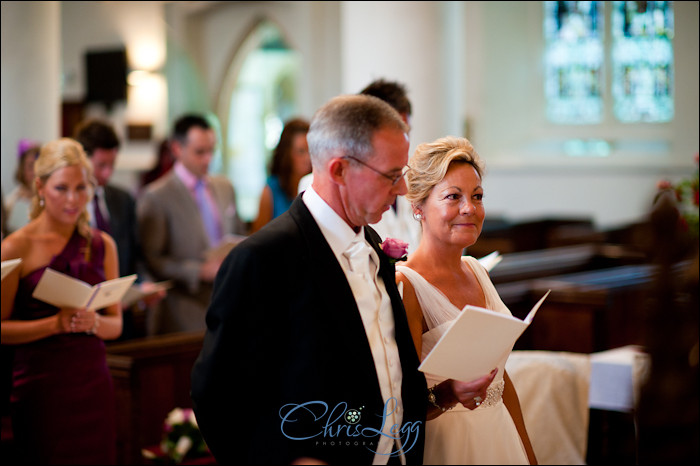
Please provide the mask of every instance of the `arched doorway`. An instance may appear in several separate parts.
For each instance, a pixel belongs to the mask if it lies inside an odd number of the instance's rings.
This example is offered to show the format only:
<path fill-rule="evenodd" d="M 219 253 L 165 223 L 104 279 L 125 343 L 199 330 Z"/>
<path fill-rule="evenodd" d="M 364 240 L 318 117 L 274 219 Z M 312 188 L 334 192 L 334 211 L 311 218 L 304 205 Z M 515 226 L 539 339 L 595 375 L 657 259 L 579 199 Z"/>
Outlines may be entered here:
<path fill-rule="evenodd" d="M 218 104 L 217 113 L 221 119 L 222 143 L 222 164 L 221 171 L 227 175 L 235 187 L 237 193 L 239 214 L 244 221 L 252 221 L 257 215 L 259 197 L 266 181 L 268 162 L 272 150 L 277 143 L 285 121 L 296 115 L 298 107 L 297 91 L 301 58 L 298 53 L 287 43 L 277 25 L 264 18 L 256 23 L 234 55 L 223 83 Z"/>

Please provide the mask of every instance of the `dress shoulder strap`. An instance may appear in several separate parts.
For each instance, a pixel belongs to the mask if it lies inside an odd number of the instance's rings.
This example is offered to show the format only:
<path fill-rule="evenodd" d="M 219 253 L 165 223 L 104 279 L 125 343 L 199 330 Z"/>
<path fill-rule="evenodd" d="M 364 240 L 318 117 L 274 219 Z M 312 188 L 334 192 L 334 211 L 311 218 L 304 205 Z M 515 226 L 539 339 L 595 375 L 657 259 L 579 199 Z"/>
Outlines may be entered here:
<path fill-rule="evenodd" d="M 440 290 L 430 283 L 419 273 L 409 267 L 396 265 L 396 270 L 404 275 L 411 283 L 415 291 L 420 306 L 428 328 L 431 329 L 443 323 L 453 319 L 459 314 L 460 310 L 450 302 L 448 298 Z"/>

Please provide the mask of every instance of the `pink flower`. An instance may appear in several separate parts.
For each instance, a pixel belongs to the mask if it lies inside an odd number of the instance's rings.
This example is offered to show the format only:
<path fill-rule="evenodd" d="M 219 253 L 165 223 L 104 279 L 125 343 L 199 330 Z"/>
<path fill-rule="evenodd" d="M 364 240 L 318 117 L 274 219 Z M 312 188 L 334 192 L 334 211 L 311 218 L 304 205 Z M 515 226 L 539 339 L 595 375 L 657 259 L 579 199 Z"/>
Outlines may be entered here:
<path fill-rule="evenodd" d="M 670 181 L 665 179 L 663 179 L 657 182 L 657 189 L 661 190 L 668 189 L 672 188 L 672 185 Z"/>
<path fill-rule="evenodd" d="M 390 258 L 390 262 L 394 263 L 401 260 L 406 260 L 406 257 L 408 249 L 408 243 L 399 239 L 391 238 L 386 238 L 385 241 L 380 244 L 383 252 Z"/>

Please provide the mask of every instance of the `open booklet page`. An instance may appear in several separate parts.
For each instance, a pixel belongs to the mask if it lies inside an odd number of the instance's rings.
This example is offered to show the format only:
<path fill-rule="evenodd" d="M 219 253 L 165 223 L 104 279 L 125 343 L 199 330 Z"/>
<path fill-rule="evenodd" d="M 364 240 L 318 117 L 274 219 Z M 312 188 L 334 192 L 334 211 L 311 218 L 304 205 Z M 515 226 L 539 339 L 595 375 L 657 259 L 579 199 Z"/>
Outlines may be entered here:
<path fill-rule="evenodd" d="M 18 258 L 16 259 L 12 259 L 4 261 L 2 261 L 1 266 L 2 264 L 1 274 L 2 272 L 1 278 L 3 279 L 11 272 L 22 262 L 22 258 Z"/>
<path fill-rule="evenodd" d="M 550 292 L 549 290 L 533 307 L 524 320 L 476 306 L 465 306 L 457 318 L 432 329 L 423 336 L 423 345 L 430 348 L 431 339 L 439 339 L 436 343 L 418 368 L 423 372 L 460 381 L 470 381 L 485 375 L 505 361 L 510 353 L 516 341 L 532 321 L 537 311 Z M 442 334 L 445 327 L 449 328 Z"/>
<path fill-rule="evenodd" d="M 138 301 L 161 291 L 164 291 L 172 288 L 173 284 L 172 280 L 168 280 L 149 284 L 151 285 L 147 287 L 140 283 L 135 283 L 131 285 L 125 294 L 122 300 L 122 305 L 125 307 L 131 306 Z"/>
<path fill-rule="evenodd" d="M 100 309 L 120 302 L 126 292 L 136 279 L 136 274 L 105 281 L 92 286 L 80 280 L 49 268 L 47 268 L 40 279 L 32 295 L 35 298 L 55 306 L 60 307 L 86 308 L 90 310 Z"/>

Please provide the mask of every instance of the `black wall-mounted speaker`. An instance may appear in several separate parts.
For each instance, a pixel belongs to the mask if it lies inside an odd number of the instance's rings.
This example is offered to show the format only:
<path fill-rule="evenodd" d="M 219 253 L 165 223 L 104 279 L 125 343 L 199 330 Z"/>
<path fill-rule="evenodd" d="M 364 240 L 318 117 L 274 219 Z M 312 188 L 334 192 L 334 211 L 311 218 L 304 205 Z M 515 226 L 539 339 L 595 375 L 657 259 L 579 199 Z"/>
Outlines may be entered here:
<path fill-rule="evenodd" d="M 126 100 L 127 94 L 127 60 L 126 51 L 123 47 L 119 49 L 94 51 L 86 51 L 85 56 L 86 82 L 87 90 L 85 100 L 86 103 L 98 102 L 104 103 L 108 107 L 117 102 Z"/>

